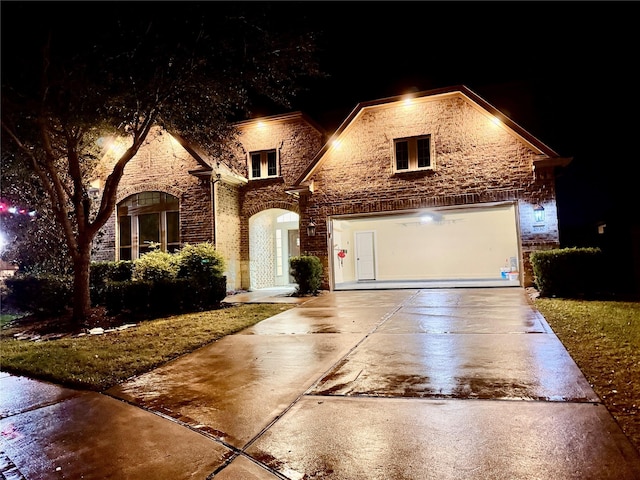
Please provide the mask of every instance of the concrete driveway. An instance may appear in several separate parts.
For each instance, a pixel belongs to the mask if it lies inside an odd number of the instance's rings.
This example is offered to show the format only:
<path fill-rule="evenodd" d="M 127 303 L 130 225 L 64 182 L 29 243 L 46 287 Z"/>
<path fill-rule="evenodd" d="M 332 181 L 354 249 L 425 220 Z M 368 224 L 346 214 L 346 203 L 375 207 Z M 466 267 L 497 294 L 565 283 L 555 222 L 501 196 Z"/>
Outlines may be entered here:
<path fill-rule="evenodd" d="M 3 393 L 0 423 L 5 470 L 15 469 L 27 478 L 226 479 L 350 480 L 427 479 L 640 479 L 640 458 L 521 287 L 336 291 L 313 298 L 237 334 L 232 335 L 103 393 L 78 392 L 11 376 L 0 378 Z M 292 301 L 286 295 L 255 299 L 245 295 L 236 301 Z"/>

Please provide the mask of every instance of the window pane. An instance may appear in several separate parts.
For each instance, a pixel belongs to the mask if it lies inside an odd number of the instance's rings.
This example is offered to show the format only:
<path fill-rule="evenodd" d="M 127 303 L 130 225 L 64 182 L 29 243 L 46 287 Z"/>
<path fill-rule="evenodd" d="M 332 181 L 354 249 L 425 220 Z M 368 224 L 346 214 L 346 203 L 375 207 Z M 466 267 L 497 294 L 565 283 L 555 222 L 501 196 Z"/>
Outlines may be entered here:
<path fill-rule="evenodd" d="M 260 178 L 261 174 L 261 164 L 260 166 L 261 161 L 261 157 L 259 153 L 257 154 L 253 154 L 251 155 L 252 163 L 252 178 Z"/>
<path fill-rule="evenodd" d="M 132 243 L 131 240 L 131 216 L 122 216 L 118 218 L 119 224 L 119 242 L 121 247 L 127 246 L 130 247 Z"/>
<path fill-rule="evenodd" d="M 159 243 L 160 239 L 159 235 L 160 229 L 159 214 L 155 213 L 151 214 L 146 214 L 138 216 L 139 236 L 139 251 L 140 255 L 151 250 L 150 245 L 152 243 Z"/>
<path fill-rule="evenodd" d="M 276 176 L 277 174 L 276 153 L 275 151 L 271 152 L 267 152 L 268 169 L 268 176 Z"/>
<path fill-rule="evenodd" d="M 430 167 L 430 138 L 417 139 L 417 141 L 418 168 Z"/>
<path fill-rule="evenodd" d="M 409 168 L 409 156 L 408 141 L 400 141 L 396 143 L 396 170 L 404 170 Z"/>
<path fill-rule="evenodd" d="M 175 243 L 179 243 L 180 239 L 179 230 L 179 212 L 166 212 L 167 234 L 167 243 L 170 244 Z"/>
<path fill-rule="evenodd" d="M 119 258 L 120 260 L 125 261 L 132 260 L 132 250 L 129 246 L 124 248 L 120 248 L 119 253 L 120 251 Z"/>

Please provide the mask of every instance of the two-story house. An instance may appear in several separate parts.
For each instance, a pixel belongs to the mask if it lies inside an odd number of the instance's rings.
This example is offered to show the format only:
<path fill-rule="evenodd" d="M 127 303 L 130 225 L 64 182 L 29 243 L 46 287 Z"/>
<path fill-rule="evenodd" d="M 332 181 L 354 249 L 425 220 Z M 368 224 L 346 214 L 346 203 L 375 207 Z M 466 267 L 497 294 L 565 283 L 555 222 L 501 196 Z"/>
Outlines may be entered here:
<path fill-rule="evenodd" d="M 559 247 L 559 239 L 554 170 L 569 162 L 466 87 L 458 86 L 359 104 L 331 137 L 303 113 L 296 112 L 237 123 L 238 137 L 229 143 L 229 157 L 213 159 L 169 133 L 157 129 L 126 169 L 118 193 L 118 206 L 106 228 L 93 258 L 104 260 L 138 258 L 153 241 L 169 252 L 186 243 L 213 242 L 226 259 L 227 290 L 264 288 L 289 284 L 288 258 L 302 253 L 318 256 L 325 266 L 323 288 L 338 289 L 442 285 L 459 286 L 532 285 L 533 279 L 528 257 L 533 250 Z"/>

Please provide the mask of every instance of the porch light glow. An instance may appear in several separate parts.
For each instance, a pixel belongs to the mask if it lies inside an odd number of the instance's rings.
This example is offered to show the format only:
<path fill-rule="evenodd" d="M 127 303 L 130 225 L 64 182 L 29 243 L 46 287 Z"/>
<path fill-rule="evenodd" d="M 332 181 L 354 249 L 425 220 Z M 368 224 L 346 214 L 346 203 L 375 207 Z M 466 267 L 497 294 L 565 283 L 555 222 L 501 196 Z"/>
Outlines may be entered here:
<path fill-rule="evenodd" d="M 537 204 L 538 205 L 535 205 L 533 210 L 534 218 L 534 222 L 539 223 L 540 223 L 544 222 L 545 218 L 545 211 L 543 207 L 541 205 Z"/>

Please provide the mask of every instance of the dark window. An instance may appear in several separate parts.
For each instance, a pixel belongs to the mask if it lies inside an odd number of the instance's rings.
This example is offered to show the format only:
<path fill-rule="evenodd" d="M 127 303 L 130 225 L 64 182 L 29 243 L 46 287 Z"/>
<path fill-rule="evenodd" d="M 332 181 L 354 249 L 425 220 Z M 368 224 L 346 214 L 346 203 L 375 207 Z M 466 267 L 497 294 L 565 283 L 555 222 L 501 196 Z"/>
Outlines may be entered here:
<path fill-rule="evenodd" d="M 253 154 L 251 155 L 252 165 L 252 178 L 260 178 L 261 176 L 261 156 L 258 152 L 257 154 Z"/>
<path fill-rule="evenodd" d="M 276 153 L 275 151 L 274 151 L 267 152 L 268 171 L 268 175 L 271 176 L 276 176 L 277 174 Z"/>
<path fill-rule="evenodd" d="M 119 256 L 120 260 L 132 260 L 131 230 L 131 216 L 119 216 L 119 238 L 120 252 Z"/>
<path fill-rule="evenodd" d="M 394 140 L 395 150 L 395 171 L 411 171 L 433 169 L 431 158 L 431 136 L 425 134 L 424 136 L 399 139 Z"/>
<path fill-rule="evenodd" d="M 407 141 L 397 141 L 396 144 L 396 170 L 405 170 L 409 168 L 409 150 Z"/>
<path fill-rule="evenodd" d="M 278 176 L 278 159 L 276 150 L 268 150 L 264 151 L 250 153 L 251 168 L 250 169 L 250 178 L 254 179 L 274 177 Z"/>
<path fill-rule="evenodd" d="M 417 152 L 418 168 L 424 168 L 430 166 L 430 138 L 426 137 L 417 140 Z"/>
<path fill-rule="evenodd" d="M 140 244 L 139 245 L 139 254 L 140 256 L 154 249 L 160 242 L 160 217 L 158 213 L 154 213 L 150 214 L 138 215 L 138 224 Z"/>
<path fill-rule="evenodd" d="M 167 251 L 172 253 L 180 248 L 179 229 L 179 212 L 166 212 L 166 231 Z"/>

